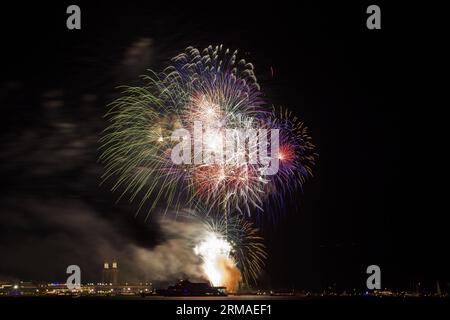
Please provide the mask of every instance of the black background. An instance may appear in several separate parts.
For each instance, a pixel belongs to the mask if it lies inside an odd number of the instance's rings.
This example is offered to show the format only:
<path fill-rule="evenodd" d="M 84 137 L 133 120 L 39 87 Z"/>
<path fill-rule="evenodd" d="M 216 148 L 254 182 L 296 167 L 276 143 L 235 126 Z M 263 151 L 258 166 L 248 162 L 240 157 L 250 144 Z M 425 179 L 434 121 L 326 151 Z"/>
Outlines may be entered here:
<path fill-rule="evenodd" d="M 280 289 L 309 289 L 319 291 L 330 286 L 345 290 L 365 287 L 365 267 L 373 263 L 382 267 L 382 287 L 413 290 L 420 281 L 423 290 L 435 291 L 436 279 L 448 290 L 449 272 L 446 210 L 438 208 L 438 200 L 444 197 L 436 182 L 444 173 L 436 167 L 444 145 L 437 142 L 440 137 L 436 106 L 446 104 L 435 100 L 442 87 L 433 84 L 440 67 L 432 38 L 439 36 L 423 17 L 432 17 L 439 8 L 418 8 L 412 13 L 407 6 L 379 4 L 382 11 L 382 30 L 368 30 L 365 24 L 367 3 L 325 3 L 313 2 L 294 4 L 194 3 L 158 5 L 153 2 L 78 2 L 82 11 L 82 30 L 68 31 L 65 25 L 67 3 L 2 4 L 0 23 L 2 62 L 1 72 L 2 146 L 16 144 L 13 138 L 26 128 L 41 128 L 49 125 L 42 102 L 44 92 L 56 88 L 64 92 L 63 116 L 79 123 L 81 128 L 86 120 L 99 119 L 93 132 L 100 132 L 103 124 L 101 118 L 115 86 L 135 81 L 137 77 L 120 75 L 120 63 L 128 46 L 138 38 L 151 38 L 154 45 L 153 57 L 148 67 L 159 68 L 172 56 L 191 44 L 199 47 L 222 43 L 228 47 L 237 48 L 255 64 L 257 76 L 267 97 L 276 104 L 288 107 L 303 119 L 309 128 L 320 155 L 314 178 L 305 184 L 304 189 L 286 202 L 286 213 L 264 226 L 263 231 L 267 240 L 269 255 L 266 271 L 261 280 L 263 286 Z M 78 197 L 100 210 L 109 211 L 116 207 L 119 215 L 132 216 L 133 210 L 113 205 L 114 197 L 98 187 L 99 176 L 88 176 L 84 167 L 97 162 L 94 151 L 89 158 L 69 172 L 58 173 L 38 179 L 27 172 L 33 168 L 13 157 L 2 156 L 0 165 L 2 196 L 4 202 L 32 197 L 43 199 Z M 123 218 L 124 228 L 132 241 L 152 245 L 155 237 L 139 220 Z M 0 273 L 25 279 L 38 276 L 39 272 L 29 272 L 22 266 L 16 275 L 12 267 L 3 270 L 0 260 Z M 0 242 L 14 243 L 15 229 L 4 223 L 0 228 Z M 78 102 L 84 93 L 97 95 L 96 104 L 81 109 Z M 66 181 L 83 177 L 87 179 L 74 187 Z M 31 228 L 25 232 L 45 234 L 46 230 Z M 41 264 L 42 279 L 51 277 Z M 15 255 L 1 258 L 14 261 Z M 44 266 L 51 268 L 51 260 Z M 1 215 L 12 214 L 4 210 Z"/>

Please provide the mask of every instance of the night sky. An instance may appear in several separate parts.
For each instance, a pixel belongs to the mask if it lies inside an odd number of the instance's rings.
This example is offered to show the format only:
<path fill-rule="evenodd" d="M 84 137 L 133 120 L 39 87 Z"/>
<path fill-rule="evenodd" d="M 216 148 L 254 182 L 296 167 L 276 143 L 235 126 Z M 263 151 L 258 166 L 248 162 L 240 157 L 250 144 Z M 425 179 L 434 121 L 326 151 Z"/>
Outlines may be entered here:
<path fill-rule="evenodd" d="M 137 207 L 125 201 L 115 203 L 118 196 L 99 184 L 103 166 L 97 162 L 100 133 L 107 125 L 102 117 L 109 103 L 119 94 L 118 85 L 139 83 L 138 76 L 148 68 L 161 70 L 170 58 L 190 45 L 201 48 L 218 44 L 237 49 L 244 58 L 254 63 L 257 77 L 268 100 L 293 110 L 308 126 L 320 156 L 311 179 L 297 193 L 288 196 L 283 213 L 263 221 L 261 226 L 270 257 L 259 285 L 266 288 L 322 290 L 330 285 L 339 289 L 364 288 L 366 279 L 365 268 L 374 263 L 381 267 L 383 287 L 412 290 L 419 281 L 426 290 L 435 290 L 436 279 L 447 289 L 450 277 L 448 257 L 448 226 L 445 222 L 445 210 L 438 207 L 436 199 L 444 198 L 432 178 L 442 174 L 435 167 L 437 150 L 442 147 L 431 127 L 436 127 L 435 101 L 424 93 L 432 78 L 427 72 L 435 67 L 428 36 L 420 28 L 403 23 L 404 9 L 382 6 L 382 30 L 368 30 L 365 25 L 367 4 L 331 4 L 267 5 L 220 4 L 158 7 L 152 1 L 118 4 L 79 2 L 82 13 L 82 30 L 66 30 L 66 8 L 72 1 L 49 5 L 2 5 L 0 24 L 2 47 L 0 82 L 1 133 L 0 138 L 0 280 L 64 280 L 68 264 L 80 264 L 84 281 L 99 281 L 103 259 L 118 258 L 126 276 L 132 279 L 152 278 L 152 274 L 135 265 L 141 262 L 133 252 L 140 248 L 152 249 L 168 240 L 158 223 L 133 217 Z"/>

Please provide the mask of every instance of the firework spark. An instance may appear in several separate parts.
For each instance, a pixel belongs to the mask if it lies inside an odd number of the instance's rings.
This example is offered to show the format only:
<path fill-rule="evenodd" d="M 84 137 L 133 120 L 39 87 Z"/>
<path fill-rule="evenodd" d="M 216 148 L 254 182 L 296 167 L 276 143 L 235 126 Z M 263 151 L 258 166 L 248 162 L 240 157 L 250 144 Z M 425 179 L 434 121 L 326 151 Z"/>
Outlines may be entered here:
<path fill-rule="evenodd" d="M 101 141 L 103 152 L 100 159 L 106 166 L 104 181 L 113 178 L 117 181 L 111 189 L 122 191 L 122 195 L 129 194 L 131 200 L 140 199 L 140 208 L 149 200 L 148 214 L 161 204 L 176 209 L 200 202 L 214 210 L 222 210 L 225 215 L 236 213 L 250 215 L 252 210 L 264 211 L 263 206 L 268 199 L 280 200 L 284 194 L 302 185 L 309 176 L 316 157 L 314 148 L 303 124 L 287 111 L 270 112 L 261 97 L 260 87 L 255 76 L 253 64 L 237 59 L 237 52 L 219 46 L 209 47 L 200 52 L 197 48 L 189 47 L 182 53 L 171 60 L 171 65 L 160 74 L 152 73 L 144 78 L 146 86 L 126 88 L 123 96 L 112 103 L 112 110 L 106 115 L 111 123 Z M 236 160 L 251 158 L 257 149 L 257 140 L 237 135 L 227 135 L 230 129 L 238 132 L 256 130 L 261 128 L 279 130 L 280 148 L 277 160 L 280 169 L 275 175 L 268 175 L 263 172 L 267 161 L 261 153 L 257 162 Z M 204 124 L 201 130 L 202 138 L 199 142 L 194 138 L 194 159 L 201 158 L 203 162 L 175 164 L 171 160 L 171 154 L 177 144 L 170 138 L 173 131 L 182 128 L 195 133 L 195 123 Z M 232 157 L 227 158 L 226 146 L 235 144 L 236 136 L 247 149 L 236 151 Z M 195 148 L 197 142 L 201 148 Z M 270 151 L 265 157 L 271 157 Z"/>

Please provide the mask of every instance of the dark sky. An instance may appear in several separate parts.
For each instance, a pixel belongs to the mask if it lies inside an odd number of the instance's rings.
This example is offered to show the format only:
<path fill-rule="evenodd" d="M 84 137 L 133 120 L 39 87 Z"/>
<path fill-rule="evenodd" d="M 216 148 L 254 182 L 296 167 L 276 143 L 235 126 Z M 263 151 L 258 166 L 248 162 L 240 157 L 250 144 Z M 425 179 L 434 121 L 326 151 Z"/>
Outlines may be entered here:
<path fill-rule="evenodd" d="M 66 266 L 79 260 L 87 280 L 97 280 L 103 259 L 122 258 L 121 262 L 131 275 L 153 277 L 132 265 L 140 261 L 134 252 L 140 248 L 151 249 L 165 241 L 160 224 L 134 219 L 135 206 L 126 202 L 115 204 L 116 196 L 99 185 L 102 168 L 97 162 L 98 137 L 105 125 L 102 116 L 117 93 L 116 85 L 135 83 L 146 68 L 161 69 L 168 59 L 189 45 L 200 47 L 217 44 L 239 49 L 244 57 L 255 64 L 257 77 L 268 99 L 293 110 L 308 126 L 320 155 L 314 177 L 305 184 L 303 191 L 289 196 L 284 212 L 277 219 L 262 226 L 270 257 L 260 283 L 275 288 L 310 288 L 316 290 L 332 285 L 345 289 L 365 286 L 365 268 L 371 264 L 381 265 L 383 287 L 410 288 L 419 281 L 432 290 L 436 280 L 449 282 L 448 244 L 445 220 L 434 199 L 439 195 L 429 177 L 434 175 L 433 161 L 434 137 L 428 129 L 435 117 L 432 99 L 422 100 L 428 79 L 425 73 L 430 60 L 426 35 L 417 27 L 403 23 L 404 9 L 382 6 L 382 30 L 370 31 L 365 26 L 367 3 L 333 5 L 315 2 L 292 5 L 251 5 L 235 4 L 158 7 L 151 1 L 119 4 L 79 2 L 82 12 L 82 31 L 68 31 L 65 26 L 67 1 L 58 4 L 2 5 L 0 24 L 2 50 L 0 82 L 0 106 L 3 110 L 0 146 L 1 193 L 0 198 L 0 279 L 29 279 L 62 280 Z"/>

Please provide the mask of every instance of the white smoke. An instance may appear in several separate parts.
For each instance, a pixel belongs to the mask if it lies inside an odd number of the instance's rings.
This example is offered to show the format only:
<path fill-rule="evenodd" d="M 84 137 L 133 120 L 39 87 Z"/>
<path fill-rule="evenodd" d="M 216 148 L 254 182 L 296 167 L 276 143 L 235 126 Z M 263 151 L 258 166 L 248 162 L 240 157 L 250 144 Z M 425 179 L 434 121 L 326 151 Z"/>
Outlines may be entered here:
<path fill-rule="evenodd" d="M 3 204 L 1 209 L 4 214 L 0 215 L 0 224 L 8 230 L 0 244 L 0 251 L 5 259 L 1 259 L 0 272 L 5 278 L 12 277 L 24 280 L 38 280 L 61 281 L 65 279 L 67 266 L 73 264 L 80 265 L 82 273 L 82 282 L 93 281 L 101 281 L 101 271 L 104 260 L 118 260 L 120 270 L 119 281 L 135 282 L 152 281 L 172 282 L 182 278 L 197 280 L 206 280 L 201 267 L 202 260 L 192 251 L 201 232 L 201 226 L 195 222 L 187 221 L 160 220 L 157 222 L 158 232 L 157 236 L 159 243 L 146 245 L 129 238 L 126 233 L 122 232 L 120 223 L 107 217 L 102 217 L 85 203 L 78 201 L 43 201 L 31 200 L 21 201 L 17 200 Z M 8 232 L 15 235 L 8 237 Z"/>

